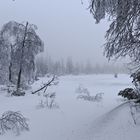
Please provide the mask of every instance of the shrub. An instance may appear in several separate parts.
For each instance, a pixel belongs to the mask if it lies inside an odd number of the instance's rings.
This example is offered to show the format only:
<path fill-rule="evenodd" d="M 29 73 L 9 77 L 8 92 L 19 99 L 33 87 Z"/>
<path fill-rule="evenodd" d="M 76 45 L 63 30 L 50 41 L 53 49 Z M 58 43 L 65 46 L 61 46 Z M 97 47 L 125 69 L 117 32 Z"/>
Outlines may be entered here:
<path fill-rule="evenodd" d="M 17 92 L 16 87 L 16 86 L 12 84 L 8 85 L 2 88 L 1 90 L 6 91 L 7 92 L 7 96 L 25 96 L 25 91 L 22 91 L 24 90 L 20 88 L 20 90 L 19 88 Z"/>
<path fill-rule="evenodd" d="M 98 93 L 94 96 L 88 95 L 80 95 L 76 98 L 78 99 L 82 99 L 88 101 L 99 102 L 103 99 L 102 95 L 105 93 Z"/>
<path fill-rule="evenodd" d="M 135 92 L 137 91 L 132 88 L 127 88 L 123 90 L 121 90 L 118 94 L 118 95 L 128 99 L 129 100 L 133 99 L 137 99 L 140 98 L 140 94 L 139 96 L 138 92 Z"/>
<path fill-rule="evenodd" d="M 27 119 L 21 114 L 18 112 L 8 111 L 4 113 L 3 113 L 2 117 L 0 119 L 0 134 L 4 134 L 5 132 L 10 130 L 11 131 L 15 133 L 17 135 L 19 135 L 21 131 L 25 130 L 28 131 L 29 129 L 29 127 L 27 123 Z"/>
<path fill-rule="evenodd" d="M 80 95 L 77 96 L 77 99 L 82 99 L 88 101 L 98 102 L 102 100 L 102 95 L 105 93 L 97 93 L 95 96 L 91 96 L 90 93 L 88 89 L 81 86 L 79 86 L 76 90 L 76 92 L 80 94 Z"/>
<path fill-rule="evenodd" d="M 49 108 L 50 109 L 59 108 L 59 107 L 55 101 L 56 93 L 55 92 L 52 92 L 48 93 L 44 95 L 43 96 L 45 100 L 43 101 L 42 99 L 39 104 L 38 106 L 37 104 L 37 108 Z"/>
<path fill-rule="evenodd" d="M 85 94 L 87 96 L 91 95 L 90 94 L 87 88 L 85 88 L 80 85 L 79 86 L 76 90 L 76 93 Z"/>
<path fill-rule="evenodd" d="M 12 94 L 10 95 L 15 96 L 25 96 L 25 92 L 19 89 L 17 92 L 17 90 L 12 92 Z"/>

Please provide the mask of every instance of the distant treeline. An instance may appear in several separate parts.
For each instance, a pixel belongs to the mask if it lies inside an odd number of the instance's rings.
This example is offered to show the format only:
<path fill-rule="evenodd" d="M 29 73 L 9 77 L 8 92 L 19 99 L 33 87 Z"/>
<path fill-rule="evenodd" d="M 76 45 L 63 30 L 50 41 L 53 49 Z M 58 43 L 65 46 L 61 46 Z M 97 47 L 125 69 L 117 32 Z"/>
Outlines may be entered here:
<path fill-rule="evenodd" d="M 98 64 L 92 65 L 91 62 L 87 61 L 86 63 L 79 63 L 74 61 L 70 58 L 67 58 L 67 60 L 63 60 L 63 59 L 55 61 L 50 58 L 51 57 L 45 58 L 39 57 L 36 62 L 37 66 L 37 74 L 40 76 L 42 76 L 48 73 L 52 74 L 61 75 L 68 75 L 72 74 L 72 75 L 89 74 L 106 74 L 123 73 L 128 73 L 128 72 L 125 66 L 120 65 L 104 64 Z"/>

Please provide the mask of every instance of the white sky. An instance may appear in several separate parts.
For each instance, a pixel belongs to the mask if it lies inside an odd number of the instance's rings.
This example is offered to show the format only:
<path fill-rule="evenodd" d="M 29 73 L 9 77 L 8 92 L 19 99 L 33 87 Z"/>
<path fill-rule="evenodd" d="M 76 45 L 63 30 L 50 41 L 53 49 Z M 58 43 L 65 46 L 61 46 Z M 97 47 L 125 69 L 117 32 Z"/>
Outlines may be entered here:
<path fill-rule="evenodd" d="M 0 26 L 7 22 L 11 20 L 15 20 L 18 22 L 28 21 L 38 26 L 38 32 L 43 41 L 44 41 L 46 50 L 52 58 L 57 59 L 71 57 L 76 61 L 84 61 L 89 60 L 92 64 L 98 63 L 102 63 L 106 61 L 106 57 L 103 57 L 102 52 L 103 48 L 101 48 L 104 42 L 105 31 L 107 30 L 107 22 L 103 22 L 97 25 L 88 10 L 86 9 L 88 5 L 86 1 L 89 0 L 84 0 L 84 5 L 81 4 L 81 0 L 15 0 L 14 2 L 11 0 L 1 0 L 0 9 L 0 16 L 1 18 L 0 22 Z"/>

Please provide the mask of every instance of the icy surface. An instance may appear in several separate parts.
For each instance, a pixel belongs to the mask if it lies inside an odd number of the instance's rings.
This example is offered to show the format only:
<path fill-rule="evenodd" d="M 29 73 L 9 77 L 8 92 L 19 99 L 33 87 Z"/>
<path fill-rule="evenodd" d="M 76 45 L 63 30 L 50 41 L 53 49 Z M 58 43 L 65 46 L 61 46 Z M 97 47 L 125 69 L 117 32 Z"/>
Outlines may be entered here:
<path fill-rule="evenodd" d="M 23 132 L 20 136 L 16 136 L 9 132 L 1 136 L 0 137 L 1 140 L 133 140 L 140 140 L 140 132 L 139 134 L 140 127 L 139 125 L 135 125 L 131 116 L 130 111 L 129 104 L 122 101 L 121 97 L 117 96 L 118 91 L 127 87 L 131 87 L 131 80 L 128 75 L 119 75 L 117 79 L 112 75 L 89 75 L 87 76 L 69 76 L 59 77 L 60 81 L 58 85 L 49 89 L 50 92 L 56 92 L 56 101 L 59 106 L 59 109 L 53 109 L 43 108 L 37 109 L 37 106 L 42 98 L 42 96 L 34 95 L 29 94 L 32 91 L 29 91 L 28 95 L 24 97 L 6 97 L 5 93 L 1 92 L 0 99 L 0 115 L 4 112 L 9 110 L 16 111 L 20 111 L 23 115 L 29 119 L 30 132 Z M 92 96 L 96 95 L 98 93 L 103 93 L 103 99 L 99 102 L 93 102 L 81 100 L 77 99 L 78 93 L 76 93 L 76 89 L 80 86 L 79 85 L 86 87 Z M 44 77 L 38 81 L 33 85 L 32 90 L 36 89 L 47 79 Z"/>

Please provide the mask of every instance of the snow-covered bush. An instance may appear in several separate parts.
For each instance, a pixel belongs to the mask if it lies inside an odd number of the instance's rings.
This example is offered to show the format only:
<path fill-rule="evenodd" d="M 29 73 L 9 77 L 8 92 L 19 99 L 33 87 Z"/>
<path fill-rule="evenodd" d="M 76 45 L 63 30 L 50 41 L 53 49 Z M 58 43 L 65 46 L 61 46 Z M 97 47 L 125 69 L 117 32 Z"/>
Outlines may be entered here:
<path fill-rule="evenodd" d="M 54 92 L 47 92 L 49 87 L 54 86 L 55 86 L 59 83 L 58 81 L 58 77 L 54 75 L 52 78 L 45 83 L 38 89 L 35 91 L 31 93 L 33 94 L 37 94 L 38 96 L 42 96 L 42 98 L 39 104 L 38 106 L 37 104 L 37 108 L 46 108 L 44 107 L 52 109 L 53 108 L 59 108 L 59 107 L 55 101 L 56 93 Z M 52 76 L 48 75 L 47 74 L 47 78 L 49 78 Z"/>
<path fill-rule="evenodd" d="M 86 95 L 90 95 L 90 94 L 87 88 L 82 87 L 82 85 L 78 85 L 80 86 L 76 89 L 76 93 L 85 94 Z"/>
<path fill-rule="evenodd" d="M 59 107 L 55 100 L 56 94 L 55 92 L 50 92 L 50 93 L 43 95 L 44 100 L 41 100 L 39 104 L 38 106 L 37 104 L 37 108 L 49 108 L 50 109 L 59 108 Z"/>
<path fill-rule="evenodd" d="M 76 92 L 80 94 L 80 95 L 77 96 L 77 99 L 82 99 L 88 101 L 98 102 L 102 100 L 102 95 L 105 93 L 97 93 L 95 96 L 91 96 L 90 93 L 88 89 L 81 86 L 79 86 L 76 90 Z"/>
<path fill-rule="evenodd" d="M 16 96 L 24 96 L 25 95 L 25 91 L 22 91 L 24 90 L 20 88 L 17 92 L 16 87 L 17 86 L 13 84 L 9 84 L 9 85 L 2 87 L 1 90 L 6 92 L 7 93 L 7 97 Z"/>
<path fill-rule="evenodd" d="M 136 71 L 135 73 L 131 74 L 130 78 L 131 76 L 133 78 L 132 83 L 134 84 L 135 88 L 127 88 L 123 90 L 121 90 L 118 94 L 118 95 L 128 99 L 128 100 L 135 99 L 140 100 L 140 71 Z"/>
<path fill-rule="evenodd" d="M 89 101 L 94 101 L 94 97 L 89 95 L 88 96 L 86 95 L 80 95 L 76 98 L 79 99 L 81 99 Z"/>
<path fill-rule="evenodd" d="M 101 93 L 97 93 L 94 98 L 94 100 L 99 102 L 100 101 L 103 99 L 103 94 L 105 93 L 99 92 Z"/>
<path fill-rule="evenodd" d="M 24 96 L 25 95 L 25 91 L 21 90 L 23 89 L 19 89 L 17 90 L 16 90 L 12 92 L 12 96 Z"/>
<path fill-rule="evenodd" d="M 129 100 L 134 99 L 138 99 L 140 96 L 137 91 L 132 88 L 127 88 L 123 90 L 121 90 L 118 94 L 118 95 L 128 99 Z"/>
<path fill-rule="evenodd" d="M 28 131 L 29 129 L 29 127 L 27 123 L 27 119 L 21 114 L 18 112 L 8 111 L 4 113 L 3 113 L 2 117 L 0 119 L 0 134 L 4 134 L 5 132 L 9 131 L 9 130 L 13 132 L 17 135 L 19 135 L 21 131 L 25 131 L 24 130 Z"/>
<path fill-rule="evenodd" d="M 10 96 L 11 96 L 12 93 L 15 88 L 15 86 L 10 84 L 11 85 L 5 85 L 0 88 L 1 91 L 5 93 L 7 93 L 8 98 Z"/>
<path fill-rule="evenodd" d="M 76 98 L 79 99 L 83 99 L 88 101 L 99 102 L 104 98 L 102 97 L 104 93 L 98 93 L 94 96 L 88 95 L 80 95 Z"/>

